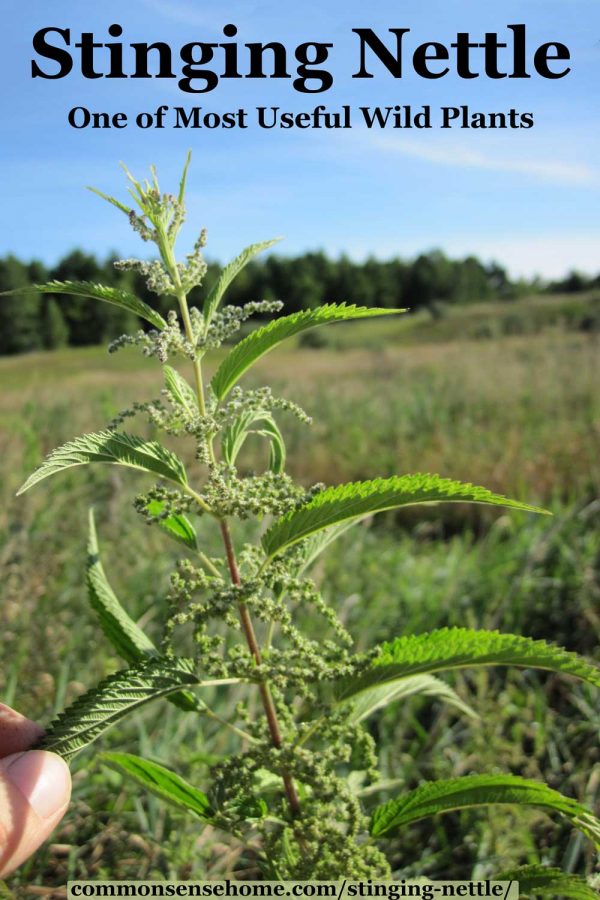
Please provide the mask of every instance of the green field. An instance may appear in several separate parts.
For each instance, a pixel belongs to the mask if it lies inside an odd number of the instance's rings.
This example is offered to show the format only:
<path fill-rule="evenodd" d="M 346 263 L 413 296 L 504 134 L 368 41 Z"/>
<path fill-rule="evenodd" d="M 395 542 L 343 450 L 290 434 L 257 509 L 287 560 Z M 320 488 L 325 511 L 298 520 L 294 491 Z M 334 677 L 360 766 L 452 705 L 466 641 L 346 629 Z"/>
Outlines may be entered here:
<path fill-rule="evenodd" d="M 423 315 L 393 322 L 330 327 L 323 347 L 295 346 L 267 357 L 255 374 L 302 405 L 315 420 L 311 428 L 289 419 L 290 472 L 304 480 L 333 482 L 413 471 L 430 471 L 473 482 L 553 510 L 553 519 L 456 506 L 392 516 L 348 532 L 317 570 L 317 578 L 363 647 L 385 638 L 448 624 L 494 627 L 552 640 L 597 659 L 600 630 L 600 346 L 597 332 L 573 326 L 573 303 L 560 298 L 465 308 L 432 321 Z M 41 721 L 120 664 L 96 627 L 86 602 L 84 579 L 87 508 L 94 502 L 105 565 L 118 595 L 151 633 L 163 614 L 163 598 L 176 551 L 155 529 L 147 529 L 132 508 L 133 487 L 144 480 L 113 469 L 74 470 L 15 500 L 14 492 L 47 451 L 77 434 L 99 429 L 129 402 L 159 395 L 158 367 L 126 350 L 112 358 L 96 348 L 0 359 L 0 398 L 2 622 L 0 697 Z M 564 679 L 495 670 L 451 679 L 481 718 L 473 723 L 431 701 L 392 706 L 375 721 L 385 775 L 411 787 L 424 778 L 500 770 L 547 780 L 551 785 L 596 807 L 600 793 L 599 707 L 597 694 Z M 29 885 L 62 886 L 69 877 L 217 877 L 253 874 L 248 854 L 223 844 L 219 835 L 177 815 L 108 771 L 88 751 L 75 762 L 75 803 L 53 841 L 10 882 L 17 893 L 29 896 Z M 412 829 L 394 849 L 393 861 L 400 878 L 416 873 L 449 878 L 482 877 L 513 864 L 541 861 L 582 873 L 595 871 L 592 847 L 542 813 L 460 813 Z M 230 740 L 210 720 L 196 733 L 184 715 L 163 703 L 105 738 L 102 746 L 146 753 L 200 782 L 210 756 L 229 750 Z M 259 454 L 248 465 L 262 464 Z"/>

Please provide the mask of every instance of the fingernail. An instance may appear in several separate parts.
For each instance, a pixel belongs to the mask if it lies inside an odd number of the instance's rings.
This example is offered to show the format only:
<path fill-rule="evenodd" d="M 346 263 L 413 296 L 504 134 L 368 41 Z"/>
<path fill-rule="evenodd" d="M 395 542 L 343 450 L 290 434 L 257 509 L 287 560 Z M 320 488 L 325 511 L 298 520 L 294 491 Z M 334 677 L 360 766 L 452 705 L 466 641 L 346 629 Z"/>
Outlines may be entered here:
<path fill-rule="evenodd" d="M 42 818 L 49 818 L 62 808 L 68 800 L 70 791 L 70 774 L 66 763 L 57 755 L 46 751 L 34 750 L 19 755 L 7 768 L 6 777 L 25 797 L 35 812 Z"/>

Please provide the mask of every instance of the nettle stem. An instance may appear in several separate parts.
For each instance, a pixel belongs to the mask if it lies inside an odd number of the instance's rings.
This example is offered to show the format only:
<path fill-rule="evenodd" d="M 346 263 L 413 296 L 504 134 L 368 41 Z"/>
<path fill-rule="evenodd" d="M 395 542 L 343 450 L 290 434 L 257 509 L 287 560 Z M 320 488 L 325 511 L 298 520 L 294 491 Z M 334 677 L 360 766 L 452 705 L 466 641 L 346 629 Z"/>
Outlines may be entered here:
<path fill-rule="evenodd" d="M 261 680 L 258 685 L 265 712 L 273 746 L 279 749 L 283 742 L 276 710 L 268 683 Z M 257 665 L 262 665 L 262 657 L 249 611 L 246 605 L 242 601 L 239 605 L 240 619 L 247 643 Z M 228 523 L 222 519 L 220 525 L 232 582 L 237 585 L 241 583 Z M 294 781 L 290 774 L 284 771 L 282 775 L 286 794 L 291 811 L 294 816 L 300 814 L 300 801 Z"/>
<path fill-rule="evenodd" d="M 163 257 L 175 285 L 187 340 L 194 346 L 195 342 L 186 294 L 182 286 L 171 245 L 167 240 L 163 246 Z M 275 748 L 280 749 L 283 743 L 281 729 L 272 695 L 268 683 L 261 680 L 258 685 L 272 743 Z M 241 601 L 239 607 L 240 621 L 248 647 L 257 665 L 262 665 L 262 656 L 248 607 Z M 225 519 L 220 519 L 221 533 L 225 549 L 231 580 L 234 585 L 242 585 L 229 526 Z M 297 816 L 300 812 L 300 800 L 292 776 L 284 770 L 282 776 L 285 792 L 292 815 Z M 194 363 L 195 386 L 199 411 L 203 417 L 206 413 L 206 407 L 201 365 L 200 359 L 195 358 Z M 214 450 L 210 443 L 210 454 L 214 462 Z"/>

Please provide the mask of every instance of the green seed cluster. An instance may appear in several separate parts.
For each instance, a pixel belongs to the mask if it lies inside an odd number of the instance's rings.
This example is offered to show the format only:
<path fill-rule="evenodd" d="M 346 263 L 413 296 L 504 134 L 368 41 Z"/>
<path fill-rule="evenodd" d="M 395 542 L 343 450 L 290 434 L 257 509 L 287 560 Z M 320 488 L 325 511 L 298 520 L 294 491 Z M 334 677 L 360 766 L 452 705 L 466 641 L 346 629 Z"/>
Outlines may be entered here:
<path fill-rule="evenodd" d="M 174 488 L 168 488 L 161 484 L 157 484 L 146 493 L 137 495 L 134 500 L 134 509 L 150 524 L 163 522 L 170 517 L 187 513 L 191 511 L 195 505 L 195 501 L 189 496 Z"/>
<path fill-rule="evenodd" d="M 190 343 L 182 332 L 176 312 L 172 309 L 168 314 L 166 327 L 161 331 L 153 330 L 146 332 L 139 330 L 134 335 L 124 334 L 117 338 L 109 344 L 109 353 L 113 353 L 125 346 L 140 346 L 144 356 L 158 358 L 161 363 L 167 363 L 170 355 L 181 355 L 193 361 L 196 357 L 195 347 Z"/>
<path fill-rule="evenodd" d="M 170 578 L 161 648 L 167 656 L 193 655 L 204 679 L 235 679 L 246 683 L 248 695 L 259 686 L 270 717 L 258 715 L 246 699 L 237 706 L 237 721 L 244 725 L 246 738 L 239 753 L 212 768 L 211 801 L 219 826 L 240 838 L 260 836 L 266 873 L 287 879 L 389 878 L 388 863 L 368 836 L 367 822 L 348 776 L 357 770 L 366 783 L 378 779 L 374 740 L 360 723 L 352 721 L 351 710 L 333 696 L 332 681 L 362 673 L 374 655 L 355 653 L 351 636 L 311 579 L 303 575 L 309 543 L 302 542 L 269 562 L 259 545 L 246 544 L 238 554 L 237 569 L 227 542 L 227 559 L 211 559 L 190 549 L 187 558 L 180 560 Z M 177 387 L 165 388 L 160 399 L 134 404 L 116 417 L 109 427 L 116 428 L 127 418 L 143 413 L 154 427 L 172 436 L 190 435 L 196 442 L 196 457 L 204 466 L 203 483 L 189 493 L 159 484 L 135 498 L 134 506 L 147 523 L 172 527 L 168 519 L 185 514 L 213 515 L 228 535 L 226 521 L 280 517 L 310 501 L 324 486 L 301 487 L 282 471 L 245 474 L 239 462 L 247 435 L 255 431 L 273 443 L 272 469 L 282 468 L 283 453 L 274 424 L 280 413 L 290 413 L 306 424 L 310 417 L 294 402 L 274 396 L 268 386 L 246 391 L 237 386 L 221 401 L 208 388 L 205 399 L 178 395 Z M 207 239 L 204 229 L 183 264 L 174 261 L 174 240 L 186 216 L 182 199 L 160 192 L 154 170 L 152 183 L 141 184 L 131 177 L 142 213 L 128 212 L 131 225 L 143 239 L 157 243 L 162 261 L 124 260 L 116 267 L 141 273 L 154 293 L 178 297 L 182 322 L 175 311 L 169 312 L 164 329 L 120 336 L 109 350 L 132 344 L 163 363 L 178 355 L 195 362 L 197 379 L 203 354 L 231 339 L 250 316 L 279 313 L 280 302 L 263 301 L 219 310 L 188 308 L 184 295 L 203 282 L 207 267 L 202 254 Z M 299 811 L 282 786 L 291 780 L 299 797 Z M 248 618 L 255 627 L 259 650 L 248 630 Z"/>
<path fill-rule="evenodd" d="M 253 808 L 256 820 L 253 824 L 261 835 L 269 858 L 276 860 L 280 877 L 289 879 L 389 877 L 390 872 L 384 857 L 375 847 L 365 842 L 366 820 L 346 778 L 336 773 L 339 767 L 347 765 L 351 758 L 363 754 L 365 763 L 370 769 L 373 763 L 372 741 L 364 741 L 362 729 L 347 722 L 340 713 L 321 719 L 317 737 L 322 749 L 318 753 L 302 745 L 302 731 L 293 732 L 294 726 L 282 708 L 281 718 L 290 730 L 290 743 L 280 749 L 271 746 L 261 726 L 253 728 L 253 735 L 259 742 L 246 751 L 212 768 L 213 795 L 218 811 L 218 823 L 229 831 L 239 829 L 248 817 L 248 807 Z M 276 784 L 274 776 L 291 775 L 303 788 L 307 807 L 294 821 L 282 827 L 273 821 L 273 813 L 285 821 L 286 813 L 283 804 L 277 804 L 268 818 L 258 798 L 272 792 Z"/>
<path fill-rule="evenodd" d="M 198 338 L 197 346 L 205 350 L 216 349 L 236 334 L 247 319 L 254 315 L 268 315 L 278 313 L 282 308 L 283 304 L 278 301 L 262 301 L 247 303 L 241 307 L 233 306 L 226 306 L 214 315 L 206 334 Z"/>
<path fill-rule="evenodd" d="M 246 519 L 270 514 L 278 517 L 306 502 L 307 492 L 304 488 L 297 486 L 289 476 L 268 471 L 263 474 L 238 478 L 236 469 L 223 462 L 210 466 L 209 476 L 204 487 L 203 496 L 211 508 L 219 518 L 235 517 L 241 519 Z"/>

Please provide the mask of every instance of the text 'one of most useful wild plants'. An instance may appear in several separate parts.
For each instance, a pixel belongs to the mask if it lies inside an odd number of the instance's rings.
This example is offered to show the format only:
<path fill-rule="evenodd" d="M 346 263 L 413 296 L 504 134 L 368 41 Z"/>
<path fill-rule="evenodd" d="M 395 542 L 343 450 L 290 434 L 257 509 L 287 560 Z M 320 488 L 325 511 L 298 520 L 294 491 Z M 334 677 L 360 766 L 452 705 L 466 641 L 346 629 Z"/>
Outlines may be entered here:
<path fill-rule="evenodd" d="M 155 172 L 143 184 L 128 174 L 133 207 L 100 193 L 123 213 L 144 242 L 155 243 L 160 257 L 154 261 L 124 260 L 116 266 L 143 273 L 151 290 L 173 301 L 167 318 L 126 290 L 89 283 L 53 282 L 35 287 L 41 293 L 71 294 L 116 304 L 146 321 L 146 329 L 116 340 L 111 349 L 133 344 L 161 363 L 164 385 L 160 398 L 132 405 L 104 430 L 76 438 L 54 451 L 22 487 L 21 492 L 68 467 L 107 462 L 147 473 L 157 482 L 134 500 L 138 514 L 181 545 L 183 556 L 171 577 L 168 595 L 156 599 L 163 617 L 161 642 L 157 645 L 138 627 L 113 593 L 100 559 L 93 516 L 89 517 L 88 598 L 105 635 L 128 665 L 82 696 L 50 725 L 41 745 L 69 758 L 120 719 L 152 700 L 165 697 L 186 715 L 216 717 L 206 702 L 216 691 L 234 691 L 241 699 L 231 720 L 222 722 L 238 745 L 232 755 L 213 764 L 207 784 L 191 784 L 163 765 L 126 753 L 105 753 L 103 760 L 171 803 L 252 848 L 264 877 L 303 879 L 390 877 L 384 841 L 420 819 L 456 809 L 496 803 L 538 806 L 564 817 L 590 840 L 600 844 L 600 822 L 580 804 L 540 783 L 508 775 L 474 775 L 420 784 L 415 790 L 394 793 L 377 806 L 378 756 L 368 720 L 385 706 L 421 693 L 470 712 L 452 688 L 438 677 L 440 671 L 491 665 L 528 666 L 565 673 L 600 687 L 600 670 L 573 653 L 524 637 L 459 627 L 397 637 L 369 652 L 356 652 L 353 639 L 309 576 L 314 561 L 342 532 L 375 513 L 415 504 L 467 501 L 543 512 L 478 487 L 430 474 L 411 474 L 339 485 L 303 487 L 286 474 L 286 448 L 279 421 L 288 414 L 308 423 L 308 416 L 294 403 L 274 395 L 269 387 L 245 388 L 238 383 L 256 362 L 285 339 L 324 324 L 403 312 L 332 304 L 276 318 L 250 332 L 222 355 L 211 381 L 204 381 L 204 356 L 230 342 L 249 316 L 280 313 L 280 302 L 251 302 L 240 308 L 221 305 L 228 286 L 250 259 L 275 241 L 250 246 L 224 269 L 199 308 L 188 304 L 188 294 L 203 281 L 205 230 L 182 263 L 175 256 L 175 241 L 185 217 L 184 196 L 188 158 L 177 196 L 161 193 Z M 145 415 L 157 431 L 194 444 L 197 463 L 191 478 L 179 457 L 160 443 L 122 429 L 126 418 Z M 518 870 L 522 892 L 541 879 L 588 890 L 582 879 L 527 865 Z M 261 474 L 244 474 L 243 456 L 250 436 L 264 440 L 269 463 Z M 220 537 L 222 556 L 209 556 L 195 531 L 199 519 L 209 520 Z M 257 523 L 255 543 L 241 543 L 231 526 L 237 519 Z M 169 363 L 179 357 L 192 376 L 190 381 Z"/>

